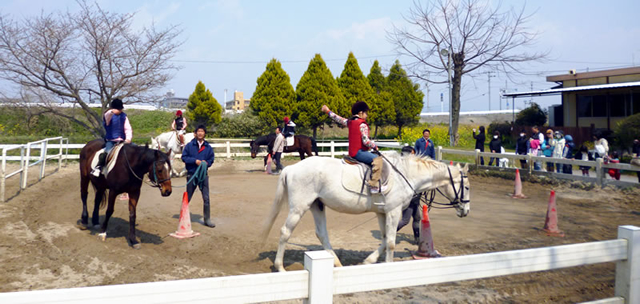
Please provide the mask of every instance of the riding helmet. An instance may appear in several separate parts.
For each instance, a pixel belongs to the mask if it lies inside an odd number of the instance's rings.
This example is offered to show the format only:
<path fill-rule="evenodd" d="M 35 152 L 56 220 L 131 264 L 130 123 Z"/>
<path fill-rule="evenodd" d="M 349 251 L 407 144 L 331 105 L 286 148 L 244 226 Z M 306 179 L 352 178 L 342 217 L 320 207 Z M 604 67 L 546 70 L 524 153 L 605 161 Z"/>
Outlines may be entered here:
<path fill-rule="evenodd" d="M 183 114 L 181 110 L 177 110 L 176 112 L 176 116 L 182 116 L 182 114 Z"/>
<path fill-rule="evenodd" d="M 369 111 L 369 108 L 367 104 L 363 101 L 359 101 L 355 103 L 354 103 L 351 111 L 352 115 L 355 115 L 362 111 L 366 112 Z"/>
<path fill-rule="evenodd" d="M 286 115 L 283 120 L 286 125 L 289 121 L 289 119 Z"/>
<path fill-rule="evenodd" d="M 122 100 L 116 98 L 112 100 L 110 106 L 111 109 L 123 110 L 123 104 Z"/>

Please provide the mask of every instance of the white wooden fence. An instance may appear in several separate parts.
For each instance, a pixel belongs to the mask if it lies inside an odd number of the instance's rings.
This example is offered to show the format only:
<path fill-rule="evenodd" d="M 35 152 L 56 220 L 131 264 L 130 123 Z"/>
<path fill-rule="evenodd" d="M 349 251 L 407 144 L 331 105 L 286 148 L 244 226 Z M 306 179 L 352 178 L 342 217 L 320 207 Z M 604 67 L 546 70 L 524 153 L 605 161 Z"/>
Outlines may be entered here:
<path fill-rule="evenodd" d="M 27 186 L 29 168 L 36 165 L 40 164 L 39 181 L 45 176 L 46 161 L 50 159 L 58 159 L 58 171 L 61 169 L 63 159 L 68 159 L 68 139 L 61 137 L 55 137 L 27 143 L 22 145 L 2 145 L 2 155 L 0 173 L 0 202 L 5 202 L 6 180 L 15 175 L 20 174 L 20 178 L 19 182 L 20 186 L 18 192 L 24 190 Z M 12 161 L 19 161 L 20 168 L 12 172 L 7 172 L 7 160 Z M 20 156 L 8 156 L 7 152 L 20 149 Z M 58 153 L 51 155 L 47 154 L 49 149 L 58 149 Z M 39 150 L 39 156 L 31 156 L 32 150 Z M 59 141 L 59 144 L 48 144 L 54 141 Z M 66 153 L 62 153 L 65 146 L 67 146 Z"/>
<path fill-rule="evenodd" d="M 618 229 L 618 239 L 605 241 L 490 253 L 401 262 L 333 268 L 333 255 L 325 251 L 305 252 L 304 270 L 299 271 L 160 282 L 34 291 L 0 293 L 0 303 L 94 303 L 248 303 L 296 299 L 304 299 L 305 303 L 332 303 L 333 295 L 486 278 L 523 273 L 544 271 L 599 263 L 616 262 L 614 297 L 597 301 L 599 303 L 621 303 L 640 304 L 640 227 L 621 225 Z"/>

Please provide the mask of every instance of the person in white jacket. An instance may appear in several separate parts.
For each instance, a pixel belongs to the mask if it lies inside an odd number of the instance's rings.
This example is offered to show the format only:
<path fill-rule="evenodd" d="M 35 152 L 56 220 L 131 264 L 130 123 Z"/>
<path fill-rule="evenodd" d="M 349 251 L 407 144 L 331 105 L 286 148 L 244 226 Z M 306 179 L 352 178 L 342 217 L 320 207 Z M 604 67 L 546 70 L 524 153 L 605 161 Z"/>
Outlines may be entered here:
<path fill-rule="evenodd" d="M 280 127 L 278 126 L 275 131 L 276 135 L 276 136 L 273 147 L 272 152 L 273 157 L 272 157 L 276 164 L 276 170 L 279 171 L 283 169 L 283 166 L 281 165 L 281 161 L 280 161 L 284 146 L 284 142 L 285 140 Z"/>
<path fill-rule="evenodd" d="M 563 131 L 559 130 L 558 129 L 555 133 L 554 149 L 553 150 L 552 157 L 562 159 L 563 157 L 563 150 L 566 142 L 565 141 Z M 562 165 L 558 164 L 556 167 L 556 172 L 561 174 L 562 170 Z"/>
<path fill-rule="evenodd" d="M 608 142 L 604 137 L 600 136 L 593 135 L 592 138 L 594 143 L 594 147 L 596 151 L 597 155 L 596 158 L 604 158 L 608 156 L 609 148 Z"/>

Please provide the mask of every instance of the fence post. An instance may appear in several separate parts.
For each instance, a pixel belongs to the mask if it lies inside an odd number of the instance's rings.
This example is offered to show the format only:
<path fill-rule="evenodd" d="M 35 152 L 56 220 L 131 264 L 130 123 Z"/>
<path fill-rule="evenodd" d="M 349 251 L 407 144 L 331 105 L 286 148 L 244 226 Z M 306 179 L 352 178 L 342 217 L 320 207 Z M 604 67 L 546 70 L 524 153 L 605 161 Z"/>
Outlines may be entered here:
<path fill-rule="evenodd" d="M 331 158 L 335 158 L 335 142 L 333 140 L 329 143 L 331 143 L 330 150 L 330 152 Z"/>
<path fill-rule="evenodd" d="M 616 263 L 615 296 L 623 297 L 625 299 L 625 303 L 640 303 L 640 227 L 630 226 L 618 226 L 618 239 L 625 239 L 628 241 L 627 250 L 627 259 Z"/>
<path fill-rule="evenodd" d="M 47 152 L 47 146 L 48 140 L 47 142 L 46 140 L 41 143 L 41 165 L 39 179 L 40 180 L 44 177 L 45 173 L 46 166 Z"/>
<path fill-rule="evenodd" d="M 308 298 L 303 301 L 304 304 L 319 304 L 332 303 L 333 297 L 333 284 L 334 256 L 327 251 L 321 250 L 323 251 L 311 251 L 305 252 L 304 265 L 304 269 L 309 272 L 309 283 Z"/>
<path fill-rule="evenodd" d="M 26 189 L 27 185 L 28 175 L 28 171 L 30 159 L 31 142 L 27 144 L 27 150 L 25 158 L 24 156 L 23 167 L 23 172 L 21 186 L 21 190 Z"/>
<path fill-rule="evenodd" d="M 226 141 L 226 148 L 227 158 L 231 158 L 230 143 L 230 141 Z"/>
<path fill-rule="evenodd" d="M 602 187 L 604 185 L 603 181 L 604 177 L 602 165 L 603 165 L 603 159 L 601 158 L 597 158 L 596 161 L 596 184 Z"/>
<path fill-rule="evenodd" d="M 476 168 L 478 167 L 480 163 L 479 158 L 479 154 L 480 150 L 479 149 L 475 149 L 475 162 Z"/>
<path fill-rule="evenodd" d="M 532 154 L 530 153 L 527 154 L 528 166 L 529 174 L 532 174 L 533 169 Z"/>
<path fill-rule="evenodd" d="M 58 171 L 62 170 L 61 169 L 62 159 L 63 143 L 63 139 L 61 136 L 60 140 L 59 149 L 58 160 L 59 158 L 58 167 Z"/>
<path fill-rule="evenodd" d="M 442 146 L 438 146 L 437 154 L 436 155 L 437 161 L 442 161 Z"/>
<path fill-rule="evenodd" d="M 2 156 L 0 172 L 0 202 L 5 202 L 5 181 L 6 161 L 6 149 L 2 148 Z"/>

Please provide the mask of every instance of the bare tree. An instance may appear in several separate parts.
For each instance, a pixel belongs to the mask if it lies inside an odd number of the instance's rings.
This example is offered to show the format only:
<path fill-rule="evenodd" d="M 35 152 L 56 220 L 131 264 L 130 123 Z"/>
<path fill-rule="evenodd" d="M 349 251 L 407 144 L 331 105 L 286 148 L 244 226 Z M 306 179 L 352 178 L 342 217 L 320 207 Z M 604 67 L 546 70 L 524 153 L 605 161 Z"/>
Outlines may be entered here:
<path fill-rule="evenodd" d="M 54 113 L 82 125 L 96 135 L 104 135 L 100 113 L 90 108 L 89 103 L 99 101 L 103 113 L 113 98 L 121 98 L 127 103 L 158 100 L 153 90 L 163 87 L 178 69 L 170 61 L 182 43 L 177 39 L 181 31 L 177 26 L 159 30 L 152 26 L 135 31 L 132 27 L 133 14 L 119 14 L 106 11 L 97 4 L 91 5 L 79 1 L 80 11 L 76 13 L 62 12 L 26 18 L 18 22 L 0 15 L 0 77 L 14 84 L 23 100 L 39 101 L 40 113 Z M 59 106 L 66 103 L 81 108 L 85 117 L 76 117 Z"/>
<path fill-rule="evenodd" d="M 394 27 L 388 34 L 389 40 L 394 43 L 399 54 L 411 57 L 413 61 L 406 65 L 411 76 L 430 83 L 447 83 L 448 56 L 440 52 L 445 49 L 451 54 L 452 62 L 452 123 L 450 127 L 455 137 L 454 142 L 457 146 L 459 137 L 458 130 L 460 107 L 460 92 L 463 75 L 475 72 L 480 68 L 508 72 L 517 71 L 517 63 L 544 59 L 547 53 L 528 52 L 526 47 L 532 44 L 537 36 L 537 32 L 531 32 L 526 25 L 530 16 L 524 15 L 524 6 L 518 11 L 511 9 L 501 12 L 500 4 L 492 8 L 491 3 L 479 0 L 435 0 L 423 5 L 419 2 L 414 2 L 408 13 L 404 18 L 409 24 L 409 28 Z"/>

